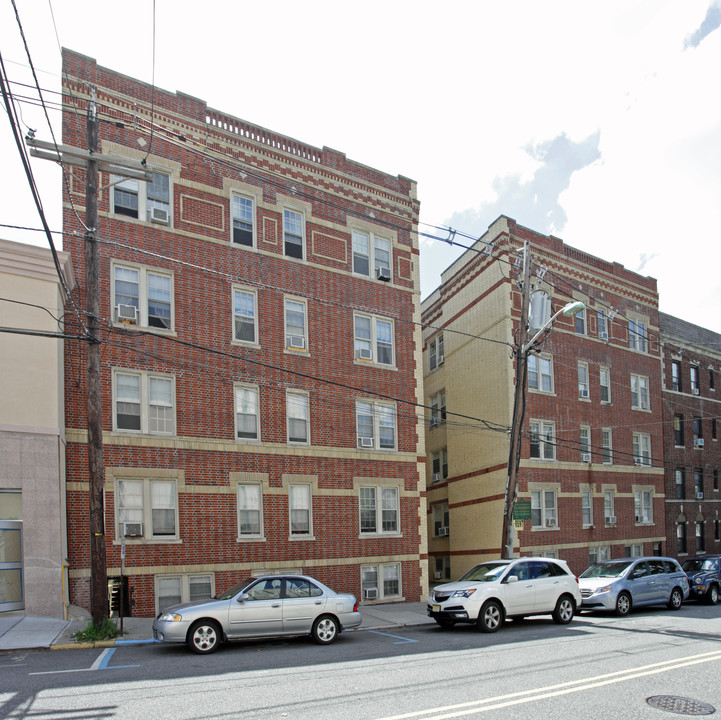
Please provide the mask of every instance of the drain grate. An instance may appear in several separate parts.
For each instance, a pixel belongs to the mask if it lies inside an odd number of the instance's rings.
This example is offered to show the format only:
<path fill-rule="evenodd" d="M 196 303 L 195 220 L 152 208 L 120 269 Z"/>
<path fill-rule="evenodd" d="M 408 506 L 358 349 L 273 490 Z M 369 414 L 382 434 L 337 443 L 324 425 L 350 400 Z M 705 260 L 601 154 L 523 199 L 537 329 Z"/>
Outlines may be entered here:
<path fill-rule="evenodd" d="M 709 715 L 715 713 L 715 708 L 709 704 L 694 699 L 677 696 L 660 695 L 650 697 L 646 699 L 647 704 L 655 708 L 666 711 L 684 715 L 696 716 Z"/>

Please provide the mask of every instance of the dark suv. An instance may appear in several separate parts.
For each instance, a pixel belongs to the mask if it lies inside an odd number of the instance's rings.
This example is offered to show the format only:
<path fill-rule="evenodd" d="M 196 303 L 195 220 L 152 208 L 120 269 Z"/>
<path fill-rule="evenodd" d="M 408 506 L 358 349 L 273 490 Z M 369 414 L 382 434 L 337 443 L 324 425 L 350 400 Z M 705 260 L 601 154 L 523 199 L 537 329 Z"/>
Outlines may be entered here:
<path fill-rule="evenodd" d="M 719 600 L 719 593 L 721 589 L 721 555 L 707 555 L 690 558 L 683 562 L 682 568 L 686 573 L 689 580 L 691 598 L 705 601 L 713 605 L 717 604 Z"/>

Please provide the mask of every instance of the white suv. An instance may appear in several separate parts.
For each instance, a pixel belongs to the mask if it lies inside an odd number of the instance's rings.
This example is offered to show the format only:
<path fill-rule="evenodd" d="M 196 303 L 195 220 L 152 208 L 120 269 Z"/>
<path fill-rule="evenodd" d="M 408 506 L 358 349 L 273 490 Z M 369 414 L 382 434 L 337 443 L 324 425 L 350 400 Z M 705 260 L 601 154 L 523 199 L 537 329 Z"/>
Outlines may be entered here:
<path fill-rule="evenodd" d="M 457 581 L 437 586 L 431 591 L 426 612 L 442 627 L 447 629 L 460 622 L 475 623 L 482 632 L 496 632 L 506 618 L 520 618 L 531 615 L 552 614 L 555 623 L 564 624 L 571 622 L 576 609 L 581 603 L 581 596 L 577 579 L 564 561 L 553 558 L 524 557 L 510 560 L 493 560 L 476 565 Z"/>

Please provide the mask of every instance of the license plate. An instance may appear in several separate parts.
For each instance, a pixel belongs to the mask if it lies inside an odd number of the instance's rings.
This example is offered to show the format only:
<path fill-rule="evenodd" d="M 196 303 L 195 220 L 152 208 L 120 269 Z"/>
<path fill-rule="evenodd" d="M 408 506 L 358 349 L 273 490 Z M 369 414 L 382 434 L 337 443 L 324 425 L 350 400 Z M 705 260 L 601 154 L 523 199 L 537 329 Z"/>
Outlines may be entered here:
<path fill-rule="evenodd" d="M 432 611 L 435 612 L 440 612 L 441 608 L 440 605 L 432 605 Z"/>

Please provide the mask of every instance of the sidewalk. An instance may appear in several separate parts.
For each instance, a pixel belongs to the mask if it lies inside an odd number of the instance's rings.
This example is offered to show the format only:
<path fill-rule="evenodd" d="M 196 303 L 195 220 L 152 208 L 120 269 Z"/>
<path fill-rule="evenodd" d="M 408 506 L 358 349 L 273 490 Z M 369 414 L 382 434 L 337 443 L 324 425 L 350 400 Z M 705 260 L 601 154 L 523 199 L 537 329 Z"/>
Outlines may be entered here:
<path fill-rule="evenodd" d="M 90 620 L 90 614 L 82 608 L 71 606 L 69 610 L 69 620 L 24 615 L 20 612 L 0 613 L 0 652 L 23 649 L 52 649 L 86 648 L 93 645 L 76 642 L 72 635 L 78 631 L 86 628 Z M 356 630 L 379 630 L 434 623 L 427 615 L 425 602 L 409 602 L 361 606 L 362 626 Z M 152 629 L 153 618 L 130 618 L 123 618 L 123 635 L 114 640 L 99 642 L 97 646 L 108 647 L 136 644 L 154 643 Z"/>

